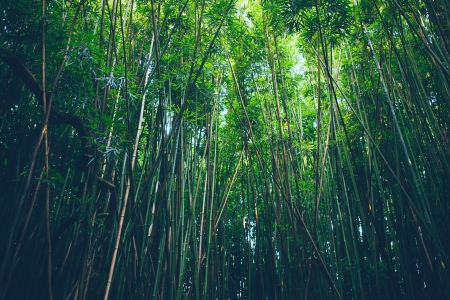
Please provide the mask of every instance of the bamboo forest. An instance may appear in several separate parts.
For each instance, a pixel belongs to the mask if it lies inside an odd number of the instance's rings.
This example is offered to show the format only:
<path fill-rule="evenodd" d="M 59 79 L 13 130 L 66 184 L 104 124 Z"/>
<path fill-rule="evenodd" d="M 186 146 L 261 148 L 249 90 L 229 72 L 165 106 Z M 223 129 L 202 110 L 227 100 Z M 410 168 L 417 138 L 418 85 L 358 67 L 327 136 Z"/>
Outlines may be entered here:
<path fill-rule="evenodd" d="M 450 1 L 440 0 L 0 0 L 0 258 L 0 299 L 105 299 L 276 299 L 450 299 Z"/>

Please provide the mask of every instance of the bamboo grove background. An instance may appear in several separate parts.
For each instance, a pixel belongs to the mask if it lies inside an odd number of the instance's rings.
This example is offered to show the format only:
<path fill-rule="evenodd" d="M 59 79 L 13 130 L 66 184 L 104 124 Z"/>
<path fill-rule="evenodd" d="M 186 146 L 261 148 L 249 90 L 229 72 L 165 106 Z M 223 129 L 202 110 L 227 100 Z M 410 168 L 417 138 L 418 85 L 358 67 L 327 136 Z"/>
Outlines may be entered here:
<path fill-rule="evenodd" d="M 0 200 L 0 298 L 5 299 L 440 299 L 449 298 L 450 196 L 450 4 L 444 0 L 304 0 L 300 1 L 168 0 L 3 0 L 0 5 Z"/>

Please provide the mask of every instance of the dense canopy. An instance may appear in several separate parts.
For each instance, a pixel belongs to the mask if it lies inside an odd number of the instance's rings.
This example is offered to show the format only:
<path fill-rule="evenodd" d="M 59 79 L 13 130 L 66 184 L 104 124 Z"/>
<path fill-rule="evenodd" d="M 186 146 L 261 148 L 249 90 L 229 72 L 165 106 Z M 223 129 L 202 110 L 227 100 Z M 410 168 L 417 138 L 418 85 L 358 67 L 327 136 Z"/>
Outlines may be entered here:
<path fill-rule="evenodd" d="M 0 275 L 0 299 L 450 299 L 450 3 L 446 0 L 145 0 L 4 0 L 0 1 Z"/>

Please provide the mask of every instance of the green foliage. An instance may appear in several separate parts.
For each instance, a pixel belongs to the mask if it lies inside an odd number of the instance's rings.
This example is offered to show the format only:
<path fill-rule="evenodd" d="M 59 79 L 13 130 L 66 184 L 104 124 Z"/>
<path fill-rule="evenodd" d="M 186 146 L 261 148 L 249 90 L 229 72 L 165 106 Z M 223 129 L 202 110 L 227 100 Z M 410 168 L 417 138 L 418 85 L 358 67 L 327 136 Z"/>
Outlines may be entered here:
<path fill-rule="evenodd" d="M 449 112 L 448 5 L 445 1 L 265 1 L 47 1 L 43 17 L 40 2 L 3 0 L 0 6 L 0 146 L 0 222 L 1 256 L 5 258 L 0 266 L 1 299 L 51 298 L 60 299 L 297 299 L 448 298 L 450 227 L 448 220 L 449 166 Z M 47 102 L 55 82 L 47 134 L 42 134 L 45 114 L 42 105 L 42 51 L 42 24 L 45 30 Z"/>

